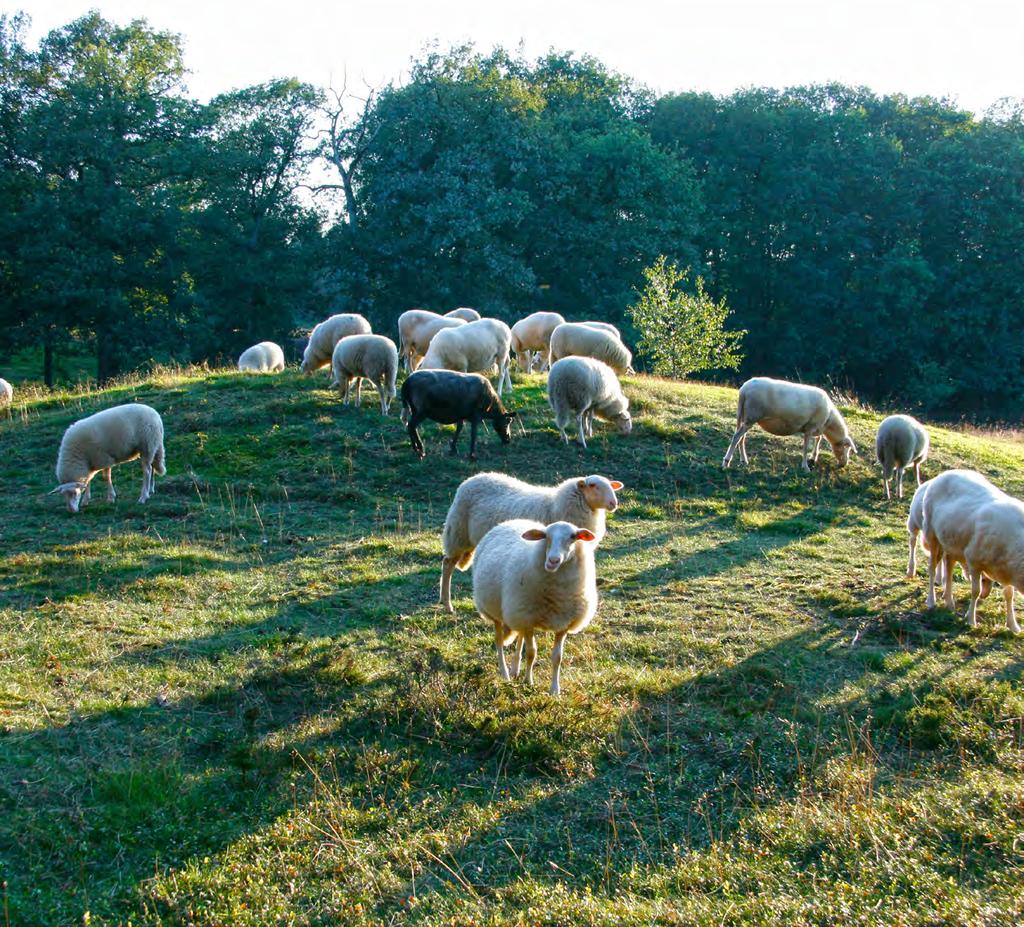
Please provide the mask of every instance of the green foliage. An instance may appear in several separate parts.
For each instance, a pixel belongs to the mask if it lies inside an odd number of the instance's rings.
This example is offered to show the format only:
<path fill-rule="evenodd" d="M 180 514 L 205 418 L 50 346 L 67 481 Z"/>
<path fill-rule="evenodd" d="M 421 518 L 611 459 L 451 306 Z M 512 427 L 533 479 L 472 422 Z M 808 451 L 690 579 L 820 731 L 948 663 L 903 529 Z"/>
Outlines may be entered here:
<path fill-rule="evenodd" d="M 727 331 L 724 326 L 730 314 L 724 298 L 716 301 L 706 292 L 703 277 L 697 276 L 693 284 L 694 292 L 686 292 L 683 287 L 688 282 L 689 272 L 680 270 L 674 262 L 670 263 L 664 255 L 660 255 L 655 263 L 643 270 L 646 286 L 638 293 L 639 298 L 626 312 L 639 334 L 638 346 L 650 360 L 652 373 L 681 379 L 693 373 L 711 370 L 736 369 L 744 358 L 738 348 L 746 331 Z"/>

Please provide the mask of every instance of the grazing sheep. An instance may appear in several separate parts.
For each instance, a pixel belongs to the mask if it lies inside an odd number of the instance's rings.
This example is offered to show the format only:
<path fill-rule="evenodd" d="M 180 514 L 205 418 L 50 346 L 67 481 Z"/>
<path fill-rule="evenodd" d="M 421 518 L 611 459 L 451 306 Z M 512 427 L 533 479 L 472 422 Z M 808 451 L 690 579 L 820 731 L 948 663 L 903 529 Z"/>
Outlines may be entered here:
<path fill-rule="evenodd" d="M 398 366 L 398 350 L 393 341 L 385 336 L 368 334 L 348 336 L 341 339 L 335 347 L 332 358 L 333 385 L 343 394 L 344 404 L 348 405 L 352 379 L 356 380 L 356 405 L 361 404 L 361 389 L 362 377 L 371 381 L 377 389 L 380 399 L 382 416 L 388 414 L 391 402 L 395 397 Z"/>
<path fill-rule="evenodd" d="M 924 484 L 921 521 L 924 545 L 930 552 L 927 608 L 935 608 L 935 586 L 941 577 L 944 582 L 944 601 L 949 610 L 955 610 L 952 583 L 953 567 L 959 562 L 972 585 L 972 598 L 966 616 L 970 626 L 975 627 L 977 602 L 988 595 L 993 580 L 1003 583 L 1008 627 L 1014 634 L 1019 632 L 1013 609 L 1013 589 L 1024 588 L 1024 504 L 1004 493 L 975 471 L 950 469 Z"/>
<path fill-rule="evenodd" d="M 460 307 L 445 313 L 445 317 L 462 319 L 463 321 L 470 322 L 479 320 L 481 316 L 477 310 L 467 307 Z"/>
<path fill-rule="evenodd" d="M 541 360 L 541 372 L 547 369 L 547 357 L 549 353 L 551 334 L 557 326 L 565 323 L 564 317 L 556 312 L 534 312 L 514 324 L 511 328 L 511 349 L 516 355 L 518 365 L 520 370 L 526 373 L 532 373 L 535 352 L 539 352 Z"/>
<path fill-rule="evenodd" d="M 551 335 L 548 368 L 559 359 L 573 355 L 593 358 L 604 362 L 619 374 L 633 373 L 632 366 L 632 354 L 619 338 L 607 331 L 594 327 L 588 323 L 564 323 L 555 328 Z"/>
<path fill-rule="evenodd" d="M 585 322 L 578 323 L 592 328 L 609 332 L 616 338 L 621 341 L 623 340 L 619 329 L 610 323 L 598 321 L 583 321 Z"/>
<path fill-rule="evenodd" d="M 429 310 L 412 309 L 404 312 L 398 317 L 399 341 L 399 352 L 405 369 L 410 372 L 416 369 L 418 365 L 417 359 L 425 355 L 433 338 L 439 331 L 467 324 L 464 319 L 450 316 L 442 316 Z"/>
<path fill-rule="evenodd" d="M 470 459 L 474 461 L 478 427 L 481 421 L 489 420 L 504 445 L 511 443 L 511 423 L 517 416 L 516 412 L 506 411 L 488 380 L 480 374 L 438 370 L 417 370 L 404 381 L 401 393 L 403 406 L 402 419 L 406 425 L 414 451 L 423 459 L 425 452 L 416 427 L 428 418 L 443 424 L 456 424 L 456 430 L 450 444 L 450 454 L 456 453 L 458 439 L 465 421 L 469 419 L 471 427 Z"/>
<path fill-rule="evenodd" d="M 744 464 L 749 463 L 746 451 L 746 435 L 756 423 L 771 434 L 778 436 L 803 434 L 804 442 L 802 465 L 804 470 L 809 471 L 808 459 L 811 443 L 814 438 L 813 460 L 817 462 L 822 436 L 827 439 L 840 467 L 847 465 L 851 453 L 858 453 L 843 417 L 825 391 L 817 387 L 764 377 L 754 377 L 740 386 L 736 429 L 723 460 L 723 467 L 728 469 L 736 449 L 740 450 Z"/>
<path fill-rule="evenodd" d="M 897 498 L 903 499 L 903 480 L 904 470 L 910 466 L 914 467 L 918 487 L 921 485 L 921 465 L 927 457 L 929 450 L 929 436 L 923 425 L 913 417 L 901 414 L 888 416 L 881 422 L 876 438 L 876 459 L 883 469 L 883 482 L 887 499 L 891 499 L 890 482 L 895 470 L 897 486 Z"/>
<path fill-rule="evenodd" d="M 469 373 L 473 372 L 488 373 L 497 365 L 498 369 L 497 393 L 501 396 L 506 386 L 511 392 L 512 386 L 509 370 L 510 360 L 511 332 L 508 326 L 499 320 L 489 318 L 463 324 L 455 328 L 439 331 L 432 340 L 419 369 L 444 369 Z"/>
<path fill-rule="evenodd" d="M 533 668 L 537 651 L 535 637 L 537 630 L 549 630 L 555 633 L 550 691 L 553 696 L 560 695 L 560 667 L 565 636 L 581 632 L 592 620 L 598 605 L 594 560 L 594 533 L 562 520 L 548 525 L 522 518 L 504 522 L 488 531 L 477 546 L 473 580 L 474 603 L 480 615 L 494 623 L 499 674 L 504 680 L 510 678 L 503 648 L 517 638 L 521 640 L 520 652 L 513 657 L 513 675 L 517 677 L 524 654 L 526 682 L 533 685 Z"/>
<path fill-rule="evenodd" d="M 353 335 L 368 334 L 372 331 L 370 324 L 361 314 L 336 314 L 316 325 L 310 335 L 300 368 L 303 374 L 309 374 L 330 365 L 335 347 L 341 338 Z"/>
<path fill-rule="evenodd" d="M 108 486 L 107 501 L 116 500 L 111 470 L 114 465 L 141 458 L 143 481 L 139 502 L 143 503 L 156 491 L 154 474 L 165 475 L 164 431 L 161 417 L 152 407 L 139 403 L 130 403 L 103 410 L 74 423 L 65 431 L 60 445 L 56 468 L 59 485 L 51 492 L 63 494 L 69 511 L 78 512 L 81 505 L 90 502 L 90 481 L 99 472 L 103 472 Z"/>
<path fill-rule="evenodd" d="M 246 349 L 240 356 L 238 360 L 238 368 L 242 371 L 279 372 L 285 370 L 285 360 L 282 348 L 275 343 L 267 341 L 259 343 Z"/>
<path fill-rule="evenodd" d="M 451 581 L 454 570 L 466 571 L 473 562 L 475 548 L 489 530 L 504 521 L 515 518 L 527 518 L 543 523 L 567 521 L 591 531 L 599 544 L 606 532 L 605 511 L 614 512 L 618 505 L 616 491 L 623 488 L 623 483 L 597 475 L 568 479 L 552 487 L 533 485 L 501 473 L 481 473 L 468 478 L 459 486 L 446 517 L 442 534 L 443 555 L 440 600 L 449 614 L 454 611 L 451 601 Z"/>
<path fill-rule="evenodd" d="M 555 362 L 550 369 L 547 386 L 549 403 L 555 415 L 556 424 L 566 444 L 569 440 L 565 428 L 574 418 L 578 426 L 578 442 L 586 449 L 586 438 L 592 436 L 592 423 L 595 415 L 602 420 L 616 424 L 621 435 L 628 435 L 632 430 L 632 420 L 628 410 L 629 402 L 614 371 L 607 365 L 590 357 L 570 356 Z"/>
<path fill-rule="evenodd" d="M 13 386 L 6 380 L 0 377 L 0 406 L 7 405 L 13 402 Z"/>

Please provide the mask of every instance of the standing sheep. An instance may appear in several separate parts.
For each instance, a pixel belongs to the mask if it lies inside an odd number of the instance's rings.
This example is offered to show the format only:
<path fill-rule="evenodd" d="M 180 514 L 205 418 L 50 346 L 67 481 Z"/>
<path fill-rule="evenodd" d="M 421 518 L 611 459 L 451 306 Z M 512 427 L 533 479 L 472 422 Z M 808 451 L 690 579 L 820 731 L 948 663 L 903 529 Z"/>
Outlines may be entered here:
<path fill-rule="evenodd" d="M 74 423 L 65 431 L 60 445 L 56 468 L 59 485 L 51 492 L 63 494 L 69 511 L 75 512 L 90 500 L 90 482 L 97 473 L 103 472 L 108 486 L 107 501 L 116 500 L 111 471 L 114 465 L 141 458 L 143 481 L 139 502 L 144 503 L 155 490 L 154 474 L 165 475 L 164 429 L 160 415 L 149 406 L 139 403 L 130 403 L 103 410 Z"/>
<path fill-rule="evenodd" d="M 352 380 L 356 379 L 356 404 L 360 405 L 362 377 L 370 380 L 377 389 L 380 399 L 382 416 L 388 414 L 391 402 L 395 398 L 398 363 L 398 349 L 391 339 L 381 335 L 367 334 L 350 336 L 340 339 L 334 350 L 332 360 L 333 381 L 331 385 L 343 393 L 344 405 L 348 404 Z"/>
<path fill-rule="evenodd" d="M 468 373 L 488 373 L 497 365 L 498 371 L 497 393 L 501 396 L 506 386 L 511 392 L 512 386 L 509 370 L 510 359 L 511 333 L 509 327 L 499 320 L 487 318 L 461 325 L 456 328 L 440 331 L 434 336 L 419 369 L 444 369 Z"/>
<path fill-rule="evenodd" d="M 462 319 L 463 321 L 470 322 L 480 320 L 481 316 L 477 310 L 467 307 L 461 307 L 452 310 L 444 314 L 444 317 Z"/>
<path fill-rule="evenodd" d="M 6 380 L 0 377 L 0 406 L 7 405 L 13 402 L 13 386 Z"/>
<path fill-rule="evenodd" d="M 303 374 L 309 374 L 330 365 L 334 349 L 340 339 L 351 335 L 368 334 L 372 331 L 370 324 L 361 314 L 336 314 L 316 325 L 310 335 L 300 368 Z"/>
<path fill-rule="evenodd" d="M 723 468 L 729 468 L 735 451 L 739 448 L 744 465 L 749 463 L 746 451 L 746 435 L 756 423 L 771 434 L 778 436 L 802 434 L 804 438 L 802 469 L 809 471 L 808 459 L 812 440 L 814 440 L 813 461 L 817 461 L 822 436 L 827 439 L 840 467 L 847 465 L 851 453 L 858 453 L 843 417 L 825 391 L 817 387 L 764 377 L 756 377 L 744 382 L 739 391 L 736 429 L 723 460 Z"/>
<path fill-rule="evenodd" d="M 482 538 L 477 548 L 473 579 L 474 603 L 481 616 L 494 623 L 499 675 L 508 681 L 510 676 L 503 649 L 518 638 L 522 641 L 521 653 L 513 658 L 513 675 L 519 675 L 521 655 L 525 657 L 526 684 L 533 685 L 533 671 L 537 650 L 535 636 L 538 630 L 549 630 L 555 633 L 550 691 L 553 696 L 560 695 L 560 667 L 565 636 L 582 631 L 594 617 L 598 604 L 594 558 L 594 533 L 563 521 L 547 524 L 517 518 L 494 527 Z"/>
<path fill-rule="evenodd" d="M 399 333 L 399 352 L 405 369 L 410 372 L 418 368 L 417 358 L 422 358 L 427 352 L 432 339 L 439 331 L 464 325 L 466 321 L 460 317 L 445 316 L 423 309 L 411 309 L 401 314 L 397 321 Z"/>
<path fill-rule="evenodd" d="M 549 356 L 549 368 L 559 359 L 573 355 L 593 358 L 605 363 L 619 374 L 633 373 L 632 366 L 632 355 L 628 348 L 612 333 L 595 327 L 588 323 L 565 323 L 556 327 L 551 334 Z"/>
<path fill-rule="evenodd" d="M 594 416 L 617 425 L 620 434 L 628 435 L 632 428 L 628 399 L 624 394 L 615 372 L 608 365 L 589 357 L 570 356 L 555 362 L 550 369 L 547 386 L 549 403 L 555 415 L 556 424 L 566 444 L 570 442 L 565 429 L 574 418 L 578 426 L 578 442 L 586 449 L 586 438 L 592 436 L 592 423 Z"/>
<path fill-rule="evenodd" d="M 242 371 L 273 372 L 282 372 L 285 368 L 285 360 L 282 348 L 276 344 L 268 341 L 259 343 L 246 349 L 240 356 L 238 360 L 238 369 Z"/>
<path fill-rule="evenodd" d="M 534 357 L 532 352 L 541 352 L 541 372 L 547 369 L 547 358 L 550 351 L 550 341 L 552 332 L 560 325 L 565 323 L 564 317 L 556 312 L 534 312 L 514 324 L 511 328 L 511 349 L 516 355 L 518 365 L 520 370 L 526 373 L 532 373 Z"/>
<path fill-rule="evenodd" d="M 623 483 L 597 475 L 568 479 L 552 487 L 533 485 L 501 473 L 481 473 L 468 478 L 459 486 L 446 517 L 442 534 L 443 555 L 440 600 L 449 614 L 454 611 L 451 601 L 451 581 L 454 570 L 465 571 L 472 565 L 475 547 L 489 530 L 504 521 L 515 518 L 528 518 L 542 523 L 569 521 L 592 532 L 596 542 L 600 543 L 606 532 L 606 511 L 614 512 L 618 505 L 616 491 L 623 488 Z"/>
<path fill-rule="evenodd" d="M 923 425 L 913 417 L 901 414 L 888 416 L 881 422 L 876 438 L 876 459 L 883 469 L 883 483 L 887 499 L 891 499 L 890 482 L 895 470 L 897 486 L 897 498 L 903 499 L 903 480 L 904 470 L 910 466 L 914 467 L 918 487 L 921 486 L 921 464 L 926 460 L 929 450 L 929 436 Z"/>

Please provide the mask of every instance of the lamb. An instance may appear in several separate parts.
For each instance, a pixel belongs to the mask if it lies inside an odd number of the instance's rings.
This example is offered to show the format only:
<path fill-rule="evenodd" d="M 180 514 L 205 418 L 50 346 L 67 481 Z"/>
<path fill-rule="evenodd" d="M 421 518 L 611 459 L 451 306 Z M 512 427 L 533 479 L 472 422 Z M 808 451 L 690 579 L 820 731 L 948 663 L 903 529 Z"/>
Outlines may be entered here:
<path fill-rule="evenodd" d="M 252 346 L 243 351 L 238 360 L 238 369 L 244 371 L 279 372 L 285 370 L 285 360 L 282 348 L 273 342 L 265 341 Z"/>
<path fill-rule="evenodd" d="M 463 318 L 444 316 L 424 309 L 412 309 L 404 312 L 398 317 L 399 341 L 399 352 L 406 370 L 411 372 L 417 368 L 418 364 L 417 358 L 422 358 L 426 353 L 433 338 L 439 331 L 467 324 Z"/>
<path fill-rule="evenodd" d="M 921 484 L 921 465 L 929 454 L 929 436 L 923 425 L 913 417 L 906 415 L 891 415 L 884 419 L 880 425 L 876 438 L 876 459 L 883 469 L 883 482 L 887 499 L 891 499 L 890 482 L 895 470 L 897 487 L 897 498 L 903 499 L 903 480 L 904 470 L 913 465 L 919 488 Z"/>
<path fill-rule="evenodd" d="M 614 512 L 618 506 L 616 492 L 624 487 L 622 483 L 599 475 L 570 478 L 552 487 L 533 485 L 504 474 L 491 472 L 474 475 L 460 485 L 447 513 L 442 534 L 443 555 L 440 600 L 449 614 L 454 612 L 451 600 L 451 580 L 455 569 L 466 571 L 473 563 L 475 547 L 490 529 L 508 519 L 525 518 L 544 523 L 567 521 L 589 530 L 598 544 L 606 533 L 606 512 Z"/>
<path fill-rule="evenodd" d="M 508 326 L 499 320 L 489 318 L 460 325 L 456 328 L 438 332 L 433 339 L 420 365 L 420 369 L 444 369 L 462 372 L 490 372 L 496 364 L 498 368 L 497 390 L 499 397 L 507 387 L 511 392 L 512 386 L 509 370 L 510 362 L 511 332 Z"/>
<path fill-rule="evenodd" d="M 519 368 L 526 373 L 532 373 L 535 352 L 540 352 L 541 360 L 541 372 L 547 369 L 547 357 L 549 353 L 551 334 L 557 326 L 565 323 L 564 317 L 556 312 L 535 312 L 514 323 L 511 329 L 512 340 L 511 349 L 516 355 Z"/>
<path fill-rule="evenodd" d="M 460 307 L 445 313 L 444 317 L 461 319 L 467 322 L 480 320 L 481 316 L 477 310 L 467 307 Z"/>
<path fill-rule="evenodd" d="M 744 464 L 749 463 L 746 451 L 746 435 L 756 423 L 772 435 L 785 436 L 801 433 L 804 439 L 802 468 L 809 472 L 808 457 L 812 440 L 816 439 L 814 444 L 813 461 L 817 462 L 822 436 L 827 439 L 840 467 L 847 465 L 851 453 L 856 454 L 857 450 L 843 417 L 825 391 L 817 387 L 764 377 L 756 377 L 746 381 L 740 388 L 738 401 L 737 426 L 723 460 L 723 468 L 729 468 L 736 449 L 740 450 Z"/>
<path fill-rule="evenodd" d="M 13 387 L 9 382 L 2 378 L 0 378 L 0 406 L 8 405 L 13 402 Z"/>
<path fill-rule="evenodd" d="M 592 424 L 594 416 L 617 425 L 620 434 L 628 435 L 632 428 L 632 420 L 628 410 L 629 400 L 624 394 L 617 376 L 612 368 L 600 361 L 588 357 L 570 356 L 555 362 L 550 369 L 547 386 L 549 403 L 555 414 L 556 424 L 566 444 L 570 442 L 565 429 L 574 418 L 578 426 L 578 442 L 586 449 L 586 438 L 592 436 Z"/>
<path fill-rule="evenodd" d="M 334 348 L 340 339 L 347 336 L 372 333 L 370 323 L 360 314 L 335 314 L 315 326 L 309 337 L 300 368 L 303 374 L 309 374 L 331 364 Z"/>
<path fill-rule="evenodd" d="M 565 637 L 582 631 L 594 617 L 598 605 L 594 559 L 594 533 L 565 520 L 549 524 L 523 519 L 513 519 L 492 528 L 481 540 L 477 549 L 473 580 L 474 603 L 480 615 L 494 623 L 499 675 L 507 681 L 510 677 L 503 648 L 517 639 L 521 640 L 520 652 L 513 657 L 512 676 L 518 676 L 524 654 L 526 683 L 533 685 L 533 671 L 537 650 L 535 636 L 538 630 L 549 630 L 555 633 L 550 690 L 552 696 L 560 695 L 560 668 Z"/>
<path fill-rule="evenodd" d="M 632 365 L 632 354 L 619 338 L 607 331 L 592 327 L 589 323 L 565 323 L 555 328 L 551 335 L 550 342 L 548 366 L 553 365 L 555 361 L 572 355 L 590 357 L 604 362 L 619 374 L 633 373 Z"/>
<path fill-rule="evenodd" d="M 403 406 L 402 419 L 406 424 L 414 451 L 422 459 L 426 453 L 416 427 L 427 418 L 443 424 L 456 424 L 456 430 L 450 444 L 450 454 L 455 455 L 459 436 L 466 419 L 471 423 L 470 459 L 474 461 L 478 427 L 482 420 L 489 420 L 504 445 L 511 443 L 511 423 L 518 417 L 516 412 L 506 411 L 488 380 L 480 374 L 472 373 L 468 374 L 444 370 L 417 370 L 404 381 L 401 393 Z"/>
<path fill-rule="evenodd" d="M 161 417 L 152 407 L 139 403 L 130 403 L 103 410 L 74 423 L 65 431 L 60 445 L 56 468 L 59 485 L 50 493 L 62 493 L 69 511 L 75 512 L 90 501 L 90 480 L 102 470 L 107 483 L 107 501 L 113 502 L 116 498 L 111 471 L 114 465 L 141 458 L 143 481 L 139 502 L 143 503 L 156 491 L 154 474 L 165 475 L 164 429 Z"/>
<path fill-rule="evenodd" d="M 347 336 L 339 341 L 334 350 L 332 360 L 333 381 L 331 385 L 343 393 L 344 404 L 348 405 L 352 379 L 356 380 L 356 404 L 360 405 L 362 377 L 371 380 L 379 393 L 382 415 L 388 415 L 391 402 L 396 397 L 396 382 L 398 367 L 398 351 L 394 341 L 384 336 L 373 334 Z"/>

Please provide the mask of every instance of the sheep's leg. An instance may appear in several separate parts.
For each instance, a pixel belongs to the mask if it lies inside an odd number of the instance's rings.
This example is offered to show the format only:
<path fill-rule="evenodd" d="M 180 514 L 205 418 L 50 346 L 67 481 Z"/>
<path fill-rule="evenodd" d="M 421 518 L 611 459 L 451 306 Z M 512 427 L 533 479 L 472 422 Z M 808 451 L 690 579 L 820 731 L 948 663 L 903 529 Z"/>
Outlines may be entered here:
<path fill-rule="evenodd" d="M 525 650 L 525 669 L 526 683 L 531 686 L 534 684 L 533 671 L 537 655 L 537 646 L 535 636 L 533 632 L 527 632 L 523 639 Z"/>
<path fill-rule="evenodd" d="M 517 678 L 520 672 L 525 644 L 525 638 L 520 636 L 515 639 L 513 648 L 512 661 L 510 672 L 512 678 Z"/>
<path fill-rule="evenodd" d="M 494 620 L 495 636 L 498 664 L 498 672 L 500 677 L 505 680 L 510 680 L 509 670 L 506 662 L 504 649 L 505 631 L 505 626 L 500 620 Z"/>
<path fill-rule="evenodd" d="M 451 581 L 458 557 L 444 557 L 442 561 L 442 572 L 440 588 L 440 600 L 449 614 L 455 613 L 451 601 Z"/>
<path fill-rule="evenodd" d="M 517 354 L 517 362 L 522 372 L 529 374 L 532 373 L 532 351 L 519 351 Z"/>
<path fill-rule="evenodd" d="M 805 433 L 804 438 L 801 467 L 806 471 L 810 473 L 810 467 L 808 461 L 812 437 L 810 433 Z"/>
<path fill-rule="evenodd" d="M 411 412 L 407 422 L 407 429 L 414 452 L 422 459 L 425 455 L 424 447 L 416 427 L 424 420 L 425 417 L 416 412 Z"/>
<path fill-rule="evenodd" d="M 919 488 L 922 482 L 921 475 L 921 465 L 920 460 L 914 464 L 917 485 Z"/>
<path fill-rule="evenodd" d="M 450 442 L 450 456 L 455 456 L 457 452 L 457 443 L 460 433 L 464 426 L 464 421 L 460 420 L 455 424 L 455 433 Z"/>
<path fill-rule="evenodd" d="M 885 490 L 887 500 L 891 500 L 891 493 L 890 484 L 892 477 L 892 467 L 886 464 L 883 464 L 883 483 Z"/>
<path fill-rule="evenodd" d="M 112 468 L 106 468 L 103 472 L 104 477 L 107 484 L 106 502 L 114 502 L 117 495 L 112 482 Z"/>
<path fill-rule="evenodd" d="M 732 459 L 738 447 L 752 426 L 752 424 L 745 423 L 737 427 L 724 456 L 722 464 L 723 468 L 728 468 L 731 464 Z M 746 461 L 744 456 L 744 463 Z"/>
<path fill-rule="evenodd" d="M 1014 634 L 1020 633 L 1020 627 L 1016 619 L 1014 609 L 1014 587 L 1006 584 L 1003 589 L 1004 598 L 1006 606 L 1006 626 L 1009 631 Z"/>
<path fill-rule="evenodd" d="M 356 377 L 356 398 L 355 403 L 357 408 L 361 408 L 361 389 L 363 378 L 359 376 Z"/>
<path fill-rule="evenodd" d="M 903 499 L 903 480 L 905 469 L 906 468 L 900 467 L 897 470 L 897 499 Z"/>
<path fill-rule="evenodd" d="M 969 626 L 973 628 L 977 626 L 976 610 L 978 601 L 981 597 L 982 579 L 982 575 L 981 571 L 977 569 L 969 570 L 971 582 L 971 600 L 965 616 Z"/>
<path fill-rule="evenodd" d="M 386 416 L 388 412 L 386 401 L 386 388 L 383 381 L 374 385 L 378 392 L 381 408 L 382 415 Z"/>
<path fill-rule="evenodd" d="M 479 419 L 475 417 L 470 420 L 471 435 L 469 460 L 476 460 L 476 448 L 478 433 Z"/>
<path fill-rule="evenodd" d="M 942 562 L 944 589 L 944 601 L 947 608 L 952 611 L 955 611 L 955 602 L 953 592 L 953 569 L 955 565 L 948 555 L 944 554 Z"/>
<path fill-rule="evenodd" d="M 338 385 L 341 389 L 343 401 L 343 405 L 347 406 L 349 404 L 350 396 L 351 380 L 347 377 L 345 377 L 343 383 Z"/>
<path fill-rule="evenodd" d="M 818 460 L 823 436 L 820 434 L 816 436 L 813 454 L 812 462 L 817 463 Z"/>
<path fill-rule="evenodd" d="M 143 478 L 142 489 L 138 503 L 145 503 L 150 495 L 150 485 L 152 470 L 152 466 L 148 463 L 144 461 L 142 464 Z"/>
<path fill-rule="evenodd" d="M 929 578 L 929 583 L 926 601 L 926 607 L 933 610 L 936 606 L 936 599 L 935 592 L 936 576 L 941 556 L 937 542 L 933 539 L 930 543 Z"/>
<path fill-rule="evenodd" d="M 916 574 L 916 555 L 919 531 L 911 531 L 909 534 L 909 554 L 907 572 L 908 578 L 913 578 Z"/>
<path fill-rule="evenodd" d="M 594 413 L 592 408 L 589 408 L 585 414 L 586 437 L 592 438 L 593 434 L 593 427 Z"/>
<path fill-rule="evenodd" d="M 550 694 L 557 697 L 560 693 L 560 669 L 564 642 L 567 632 L 563 631 L 556 634 L 555 644 L 552 653 L 552 670 Z"/>
<path fill-rule="evenodd" d="M 584 418 L 586 413 L 582 412 L 577 416 L 578 432 L 578 442 L 585 450 L 587 446 L 586 441 Z"/>

